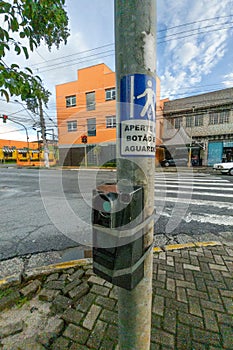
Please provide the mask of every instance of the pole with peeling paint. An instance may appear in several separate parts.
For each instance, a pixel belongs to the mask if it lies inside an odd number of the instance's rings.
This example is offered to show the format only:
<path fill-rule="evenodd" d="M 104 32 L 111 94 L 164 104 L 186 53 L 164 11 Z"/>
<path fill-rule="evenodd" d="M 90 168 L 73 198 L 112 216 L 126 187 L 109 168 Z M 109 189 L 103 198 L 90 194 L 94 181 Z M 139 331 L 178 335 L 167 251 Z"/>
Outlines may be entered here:
<path fill-rule="evenodd" d="M 156 0 L 115 0 L 115 25 L 116 59 L 117 101 L 118 140 L 117 151 L 117 178 L 119 187 L 126 181 L 132 185 L 142 186 L 144 191 L 144 219 L 153 217 L 154 207 L 154 202 L 155 130 L 155 107 L 150 102 L 155 99 L 156 59 Z M 138 350 L 150 349 L 151 320 L 153 252 L 151 248 L 144 261 L 144 277 L 134 289 L 130 291 L 118 287 L 119 329 L 119 350 L 131 349 Z M 153 243 L 154 224 L 152 219 L 144 231 L 144 247 L 151 247 Z M 122 115 L 125 107 L 121 108 L 123 101 L 130 105 L 128 109 L 128 115 Z M 121 126 L 132 124 L 136 134 L 126 134 L 130 128 Z M 149 138 L 153 143 L 148 143 Z M 144 139 L 148 141 L 146 146 Z M 140 112 L 137 112 L 137 106 Z M 149 107 L 151 115 L 149 115 Z"/>

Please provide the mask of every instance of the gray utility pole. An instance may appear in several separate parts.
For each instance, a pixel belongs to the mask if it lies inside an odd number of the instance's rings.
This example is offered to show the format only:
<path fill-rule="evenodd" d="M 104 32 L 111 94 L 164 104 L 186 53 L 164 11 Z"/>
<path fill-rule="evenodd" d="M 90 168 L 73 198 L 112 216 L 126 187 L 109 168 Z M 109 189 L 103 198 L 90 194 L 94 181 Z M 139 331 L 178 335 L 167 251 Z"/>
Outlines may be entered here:
<path fill-rule="evenodd" d="M 40 117 L 41 133 L 43 142 L 44 152 L 44 159 L 45 167 L 49 168 L 49 151 L 46 137 L 46 133 L 44 117 L 43 112 L 42 100 L 40 98 L 38 99 L 39 105 L 39 113 Z"/>
<path fill-rule="evenodd" d="M 151 319 L 152 293 L 153 245 L 154 219 L 154 185 L 155 151 L 155 112 L 156 96 L 155 92 L 156 70 L 156 0 L 115 0 L 115 28 L 117 95 L 118 146 L 117 178 L 119 190 L 127 183 L 129 187 L 136 186 L 142 186 L 144 195 L 144 206 L 143 215 L 145 226 L 143 230 L 144 246 L 149 252 L 146 256 L 144 262 L 144 277 L 135 288 L 130 291 L 122 288 L 118 288 L 119 326 L 119 350 L 133 349 L 137 350 L 150 349 Z"/>

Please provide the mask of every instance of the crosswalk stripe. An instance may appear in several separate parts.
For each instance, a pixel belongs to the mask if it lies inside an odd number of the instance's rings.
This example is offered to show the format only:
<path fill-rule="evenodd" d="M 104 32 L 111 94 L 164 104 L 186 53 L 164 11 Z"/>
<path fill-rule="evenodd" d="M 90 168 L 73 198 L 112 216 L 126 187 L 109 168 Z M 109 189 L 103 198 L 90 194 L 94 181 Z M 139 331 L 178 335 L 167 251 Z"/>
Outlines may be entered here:
<path fill-rule="evenodd" d="M 193 214 L 190 213 L 182 219 L 188 223 L 192 221 L 197 221 L 203 223 L 209 223 L 217 225 L 232 226 L 232 217 L 230 216 L 211 214 L 209 214 L 205 213 L 201 215 Z M 171 217 L 171 214 L 164 212 L 166 213 L 161 213 L 161 215 L 167 217 Z"/>
<path fill-rule="evenodd" d="M 224 179 L 207 179 L 189 178 L 178 177 L 172 178 L 167 178 L 163 177 L 159 178 L 156 177 L 155 179 L 156 183 L 158 181 L 175 182 L 179 182 L 183 181 L 188 182 L 194 182 L 213 183 L 221 183 L 219 184 L 229 183 L 229 181 Z"/>
<path fill-rule="evenodd" d="M 202 195 L 217 197 L 226 197 L 233 198 L 233 194 L 212 193 L 206 192 L 197 192 L 195 189 L 195 193 L 193 190 L 191 194 L 196 195 L 197 195 L 204 196 Z M 174 190 L 170 190 L 166 189 L 165 191 L 157 188 L 155 190 L 155 194 L 157 192 L 173 193 L 173 194 L 175 193 Z M 179 191 L 175 191 L 179 194 L 188 194 L 188 191 L 183 191 L 177 190 Z"/>
<path fill-rule="evenodd" d="M 197 176 L 179 176 L 173 175 L 167 176 L 165 175 L 155 176 L 154 180 L 155 190 L 155 198 L 154 203 L 156 211 L 156 222 L 160 217 L 167 218 L 166 228 L 169 232 L 173 230 L 182 222 L 188 223 L 195 222 L 199 223 L 201 225 L 216 225 L 223 226 L 227 229 L 233 226 L 233 183 L 226 179 L 210 176 L 211 177 Z M 192 206 L 196 207 L 195 210 Z M 202 205 L 202 208 L 198 210 Z"/>
<path fill-rule="evenodd" d="M 167 197 L 157 196 L 155 193 L 155 204 L 158 204 L 158 202 L 166 202 L 179 203 L 183 203 L 188 205 L 190 204 L 200 206 L 206 206 L 211 207 L 209 206 L 215 207 L 221 209 L 225 208 L 226 209 L 232 210 L 233 208 L 233 204 L 230 202 L 219 202 L 208 200 L 194 199 L 190 198 L 187 202 L 187 198 L 173 197 Z"/>
<path fill-rule="evenodd" d="M 188 185 L 184 185 L 178 184 L 179 185 L 171 184 L 159 184 L 159 187 L 170 188 L 178 188 L 178 192 L 180 188 L 182 188 L 191 189 L 195 191 L 196 189 L 200 190 L 199 189 L 211 190 L 232 191 L 233 193 L 232 185 L 231 188 L 227 188 L 223 187 L 219 188 L 219 189 L 215 187 L 203 186 L 196 186 L 198 187 L 193 186 L 193 184 Z M 155 184 L 155 188 L 157 189 L 157 184 Z M 226 186 L 225 184 L 224 186 Z"/>

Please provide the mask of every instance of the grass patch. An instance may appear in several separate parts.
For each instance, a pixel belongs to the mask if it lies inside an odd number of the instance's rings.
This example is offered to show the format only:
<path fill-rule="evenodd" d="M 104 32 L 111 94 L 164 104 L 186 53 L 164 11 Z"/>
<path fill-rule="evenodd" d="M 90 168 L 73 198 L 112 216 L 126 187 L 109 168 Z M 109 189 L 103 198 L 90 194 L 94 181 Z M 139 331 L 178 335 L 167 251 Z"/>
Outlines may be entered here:
<path fill-rule="evenodd" d="M 11 289 L 6 289 L 4 290 L 0 290 L 0 299 L 2 299 L 2 298 L 7 296 L 13 292 L 13 290 Z"/>
<path fill-rule="evenodd" d="M 21 297 L 16 303 L 16 307 L 19 308 L 20 308 L 29 301 L 27 298 L 28 297 Z"/>

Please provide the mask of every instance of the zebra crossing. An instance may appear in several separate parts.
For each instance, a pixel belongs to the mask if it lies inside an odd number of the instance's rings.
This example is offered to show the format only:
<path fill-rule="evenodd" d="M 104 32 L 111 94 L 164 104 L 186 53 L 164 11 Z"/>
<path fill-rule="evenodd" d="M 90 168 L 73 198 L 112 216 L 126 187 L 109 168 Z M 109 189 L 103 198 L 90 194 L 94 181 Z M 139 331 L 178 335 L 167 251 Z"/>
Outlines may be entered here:
<path fill-rule="evenodd" d="M 194 174 L 191 172 L 173 173 L 155 173 L 155 200 L 156 218 L 157 226 L 163 233 L 167 232 L 192 230 L 202 232 L 205 228 L 209 232 L 217 232 L 217 230 L 233 232 L 233 183 L 227 176 L 223 177 L 216 175 L 198 173 Z"/>

